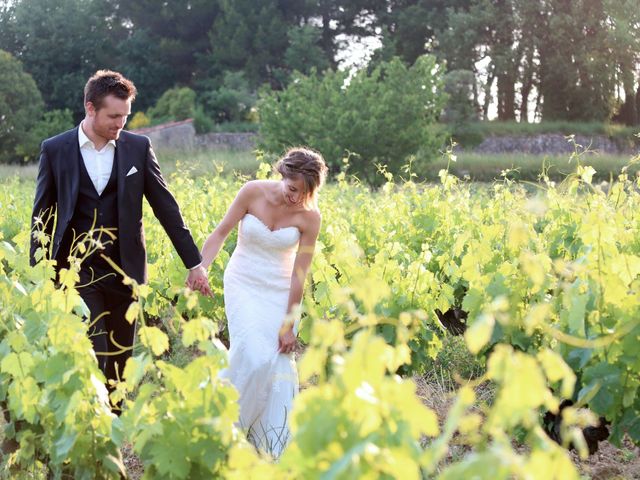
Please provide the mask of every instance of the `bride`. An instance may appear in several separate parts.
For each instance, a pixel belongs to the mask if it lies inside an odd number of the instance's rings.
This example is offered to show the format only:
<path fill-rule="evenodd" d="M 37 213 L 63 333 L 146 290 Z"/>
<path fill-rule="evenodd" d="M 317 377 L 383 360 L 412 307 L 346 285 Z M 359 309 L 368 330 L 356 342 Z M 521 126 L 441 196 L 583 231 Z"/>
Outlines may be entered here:
<path fill-rule="evenodd" d="M 231 231 L 240 222 L 237 245 L 224 272 L 224 300 L 230 338 L 229 366 L 221 375 L 229 379 L 239 392 L 240 424 L 253 444 L 278 458 L 289 440 L 288 417 L 291 411 L 294 396 L 298 393 L 298 380 L 295 362 L 291 354 L 296 346 L 297 323 L 287 321 L 301 302 L 305 278 L 310 266 L 322 219 L 317 204 L 317 192 L 325 180 L 327 168 L 321 155 L 306 148 L 292 148 L 274 166 L 283 178 L 279 181 L 265 180 L 250 181 L 242 186 L 222 220 L 205 241 L 202 251 L 202 266 L 208 269 Z M 205 285 L 194 284 L 194 288 L 206 290 Z"/>

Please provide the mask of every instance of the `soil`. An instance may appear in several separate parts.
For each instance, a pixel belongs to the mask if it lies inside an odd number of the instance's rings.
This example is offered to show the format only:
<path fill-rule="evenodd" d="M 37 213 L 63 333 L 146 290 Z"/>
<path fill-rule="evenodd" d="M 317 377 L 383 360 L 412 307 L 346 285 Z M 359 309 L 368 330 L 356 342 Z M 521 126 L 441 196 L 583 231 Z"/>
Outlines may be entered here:
<path fill-rule="evenodd" d="M 597 452 L 582 460 L 577 452 L 571 451 L 570 455 L 579 472 L 585 479 L 596 480 L 640 480 L 640 447 L 635 446 L 626 436 L 619 448 L 607 441 L 599 442 Z M 441 427 L 453 402 L 452 394 L 444 383 L 436 378 L 425 379 L 417 376 L 413 378 L 417 385 L 417 393 L 425 405 L 434 410 L 438 417 Z M 451 445 L 446 461 L 457 461 L 472 450 L 468 447 L 463 445 Z M 481 402 L 486 400 L 493 394 L 492 389 L 487 386 L 476 388 L 476 393 Z M 526 446 L 513 445 L 520 454 L 525 454 Z"/>
<path fill-rule="evenodd" d="M 582 474 L 594 480 L 636 480 L 640 479 L 640 447 L 636 447 L 628 438 L 625 438 L 620 449 L 607 441 L 599 443 L 598 451 L 583 461 L 575 452 L 571 452 L 571 456 L 575 464 L 579 469 Z"/>

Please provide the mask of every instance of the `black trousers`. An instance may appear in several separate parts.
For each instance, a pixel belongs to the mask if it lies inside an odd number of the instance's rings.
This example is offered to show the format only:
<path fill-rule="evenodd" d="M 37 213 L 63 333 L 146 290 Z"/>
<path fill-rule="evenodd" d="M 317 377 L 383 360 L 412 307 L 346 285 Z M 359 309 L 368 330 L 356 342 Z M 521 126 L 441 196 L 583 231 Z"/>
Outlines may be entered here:
<path fill-rule="evenodd" d="M 90 322 L 89 334 L 100 368 L 108 380 L 122 379 L 125 363 L 130 356 L 135 334 L 135 321 L 131 325 L 125 318 L 126 311 L 133 300 L 131 287 L 122 284 L 122 277 L 109 268 L 98 266 L 83 266 L 80 271 L 80 280 L 77 286 L 78 292 L 90 310 Z"/>

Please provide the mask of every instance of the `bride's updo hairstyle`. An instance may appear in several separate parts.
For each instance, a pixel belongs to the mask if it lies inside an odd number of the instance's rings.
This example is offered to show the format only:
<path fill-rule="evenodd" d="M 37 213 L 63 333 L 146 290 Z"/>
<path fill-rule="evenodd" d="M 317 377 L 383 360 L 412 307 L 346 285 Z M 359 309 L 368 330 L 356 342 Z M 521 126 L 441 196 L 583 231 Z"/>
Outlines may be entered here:
<path fill-rule="evenodd" d="M 317 193 L 319 189 L 324 183 L 328 169 L 321 154 L 310 149 L 302 147 L 295 147 L 288 150 L 284 156 L 276 163 L 275 170 L 281 174 L 283 178 L 289 178 L 294 179 L 301 178 L 304 180 L 305 192 L 303 203 L 306 209 L 312 206 L 317 207 Z"/>

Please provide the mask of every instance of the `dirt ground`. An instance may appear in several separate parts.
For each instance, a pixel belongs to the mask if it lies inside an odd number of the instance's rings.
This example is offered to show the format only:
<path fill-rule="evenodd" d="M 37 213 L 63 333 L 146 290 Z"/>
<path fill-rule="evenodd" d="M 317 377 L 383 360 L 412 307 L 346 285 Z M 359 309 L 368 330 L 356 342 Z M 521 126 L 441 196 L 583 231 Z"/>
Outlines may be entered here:
<path fill-rule="evenodd" d="M 626 437 L 620 449 L 607 441 L 600 442 L 598 451 L 583 461 L 576 452 L 570 452 L 572 460 L 585 479 L 598 480 L 640 480 L 640 447 L 637 447 Z M 424 404 L 435 411 L 439 419 L 443 422 L 452 403 L 452 398 L 448 389 L 438 378 L 426 379 L 419 377 L 413 377 L 418 387 L 417 392 Z M 492 390 L 487 387 L 478 389 L 477 394 L 480 400 L 486 400 L 492 396 Z M 452 452 L 449 456 L 451 460 L 458 459 L 463 455 L 468 448 L 453 445 L 452 450 L 458 449 L 460 452 Z"/>
<path fill-rule="evenodd" d="M 635 480 L 640 479 L 640 447 L 635 447 L 630 440 L 625 439 L 621 448 L 616 447 L 607 441 L 600 442 L 598 451 L 584 460 L 580 459 L 576 453 L 571 453 L 573 459 L 582 474 L 594 480 Z"/>

